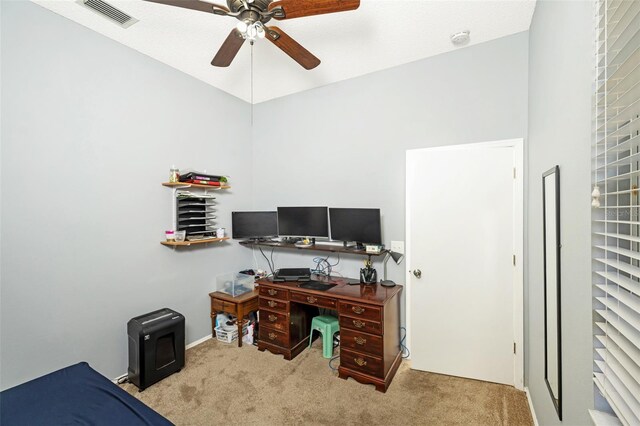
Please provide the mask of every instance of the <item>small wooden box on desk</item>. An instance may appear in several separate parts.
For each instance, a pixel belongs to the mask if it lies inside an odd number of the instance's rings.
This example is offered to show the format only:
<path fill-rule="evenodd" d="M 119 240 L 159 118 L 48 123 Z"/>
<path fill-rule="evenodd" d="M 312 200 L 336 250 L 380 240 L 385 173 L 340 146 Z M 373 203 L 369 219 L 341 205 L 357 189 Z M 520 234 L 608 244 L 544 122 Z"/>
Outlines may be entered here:
<path fill-rule="evenodd" d="M 273 353 L 284 355 L 285 359 L 290 360 L 296 356 L 308 346 L 311 321 L 314 316 L 318 315 L 318 308 L 326 308 L 338 311 L 341 339 L 339 377 L 345 379 L 351 377 L 362 383 L 373 384 L 378 391 L 386 392 L 402 360 L 400 344 L 400 297 L 402 285 L 389 288 L 376 285 L 347 285 L 347 279 L 314 276 L 313 280 L 329 282 L 337 285 L 325 291 L 312 290 L 300 287 L 298 282 L 272 282 L 268 280 L 258 280 L 259 291 L 260 326 L 258 347 L 260 351 L 268 350 Z"/>

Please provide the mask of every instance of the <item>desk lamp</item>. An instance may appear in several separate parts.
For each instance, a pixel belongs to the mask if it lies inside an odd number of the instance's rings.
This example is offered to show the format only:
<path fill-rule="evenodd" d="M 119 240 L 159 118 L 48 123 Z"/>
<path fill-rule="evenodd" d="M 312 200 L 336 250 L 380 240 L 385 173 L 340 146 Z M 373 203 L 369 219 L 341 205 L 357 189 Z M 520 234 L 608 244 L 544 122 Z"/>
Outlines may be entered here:
<path fill-rule="evenodd" d="M 400 264 L 405 256 L 401 253 L 390 251 L 388 251 L 383 262 L 384 268 L 384 280 L 380 282 L 382 286 L 388 287 L 392 287 L 396 285 L 392 280 L 387 280 L 387 263 L 390 257 L 394 260 L 396 264 Z"/>

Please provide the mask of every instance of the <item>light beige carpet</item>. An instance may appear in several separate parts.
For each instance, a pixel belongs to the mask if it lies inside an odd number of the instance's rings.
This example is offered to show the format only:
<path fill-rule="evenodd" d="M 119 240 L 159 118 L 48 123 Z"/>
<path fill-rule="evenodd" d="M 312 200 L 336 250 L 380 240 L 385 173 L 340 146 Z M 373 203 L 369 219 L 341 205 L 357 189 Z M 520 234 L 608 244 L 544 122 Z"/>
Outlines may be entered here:
<path fill-rule="evenodd" d="M 326 359 L 322 358 L 321 339 L 317 339 L 312 348 L 304 351 L 292 361 L 285 361 L 283 357 L 266 352 L 259 352 L 255 346 L 238 346 L 210 340 L 187 351 L 186 365 L 183 370 L 140 392 L 131 384 L 122 385 L 125 389 L 177 425 L 212 425 L 221 424 L 244 425 L 314 425 L 337 424 L 362 425 L 533 425 L 525 394 L 507 386 L 411 370 L 407 362 L 403 362 L 386 394 L 376 391 L 373 386 L 360 384 L 352 379 L 344 380 L 338 378 L 337 373 L 330 370 Z"/>

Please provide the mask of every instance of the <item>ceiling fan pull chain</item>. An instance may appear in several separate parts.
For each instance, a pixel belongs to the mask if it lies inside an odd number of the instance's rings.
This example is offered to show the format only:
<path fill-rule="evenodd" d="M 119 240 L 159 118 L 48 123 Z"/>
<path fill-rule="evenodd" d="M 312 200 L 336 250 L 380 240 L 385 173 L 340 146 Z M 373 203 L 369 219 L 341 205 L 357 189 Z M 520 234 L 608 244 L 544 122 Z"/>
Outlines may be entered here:
<path fill-rule="evenodd" d="M 254 73 L 253 66 L 253 56 L 254 42 L 252 39 L 250 43 L 251 59 L 250 69 L 251 68 L 250 74 L 251 72 L 250 80 L 251 80 L 250 84 L 250 88 L 251 94 L 250 92 L 251 107 L 250 105 L 251 111 L 251 115 L 250 119 L 251 121 L 251 125 L 253 125 L 253 103 L 254 105 L 253 98 L 253 71 Z"/>

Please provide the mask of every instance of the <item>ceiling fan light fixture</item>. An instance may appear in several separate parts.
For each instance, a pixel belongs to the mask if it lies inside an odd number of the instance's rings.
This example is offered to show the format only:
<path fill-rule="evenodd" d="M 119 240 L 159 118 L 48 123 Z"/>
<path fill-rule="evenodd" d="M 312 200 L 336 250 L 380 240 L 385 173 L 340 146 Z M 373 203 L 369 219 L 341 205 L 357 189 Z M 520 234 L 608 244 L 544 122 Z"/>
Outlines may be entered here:
<path fill-rule="evenodd" d="M 255 40 L 257 37 L 257 30 L 256 26 L 252 24 L 253 25 L 249 25 L 246 32 L 246 37 L 251 40 Z"/>
<path fill-rule="evenodd" d="M 245 21 L 240 21 L 237 25 L 237 29 L 242 34 L 243 38 L 248 40 L 252 42 L 259 38 L 264 38 L 266 33 L 264 26 L 261 21 L 257 21 L 252 23 L 248 23 Z"/>
<path fill-rule="evenodd" d="M 244 21 L 238 21 L 237 25 L 236 26 L 238 30 L 239 31 L 243 34 L 245 34 L 247 32 L 248 24 Z"/>

